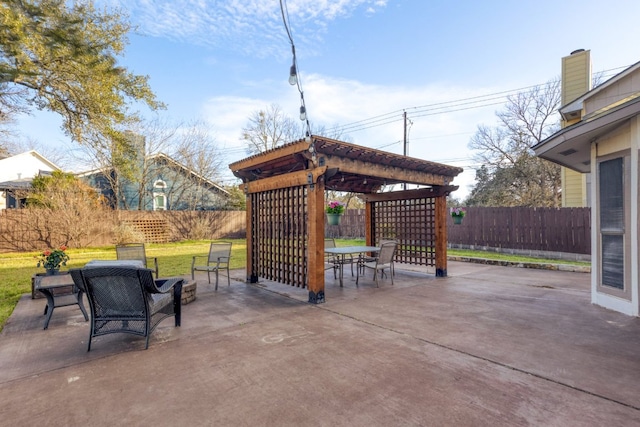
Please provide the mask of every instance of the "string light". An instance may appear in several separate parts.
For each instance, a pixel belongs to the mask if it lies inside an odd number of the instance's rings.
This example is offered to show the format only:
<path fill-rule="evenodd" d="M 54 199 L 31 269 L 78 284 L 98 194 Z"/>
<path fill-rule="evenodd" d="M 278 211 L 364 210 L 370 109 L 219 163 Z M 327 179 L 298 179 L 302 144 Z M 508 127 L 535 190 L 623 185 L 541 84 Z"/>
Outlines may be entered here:
<path fill-rule="evenodd" d="M 297 85 L 298 81 L 297 77 L 297 73 L 295 64 L 294 64 L 290 67 L 289 84 L 292 85 Z"/>
<path fill-rule="evenodd" d="M 302 89 L 302 85 L 298 70 L 295 46 L 288 22 L 288 10 L 286 4 L 286 0 L 280 0 L 280 7 L 284 26 L 291 45 L 293 62 L 290 68 L 288 81 L 292 85 L 296 86 L 300 94 L 301 103 L 300 112 L 300 120 L 306 123 L 306 135 L 307 137 L 311 136 L 311 131 L 304 98 L 304 93 Z"/>

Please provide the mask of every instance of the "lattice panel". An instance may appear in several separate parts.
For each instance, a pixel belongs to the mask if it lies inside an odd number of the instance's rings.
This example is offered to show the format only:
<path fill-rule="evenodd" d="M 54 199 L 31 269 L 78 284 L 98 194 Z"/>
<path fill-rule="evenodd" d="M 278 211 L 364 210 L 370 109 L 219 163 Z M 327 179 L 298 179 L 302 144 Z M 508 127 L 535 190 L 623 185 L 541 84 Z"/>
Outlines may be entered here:
<path fill-rule="evenodd" d="M 378 246 L 381 240 L 392 239 L 398 241 L 398 246 L 395 257 L 396 262 L 431 266 L 435 266 L 435 198 L 419 198 L 413 199 L 374 202 L 372 212 L 372 228 L 374 244 Z"/>
<path fill-rule="evenodd" d="M 308 240 L 307 231 L 307 192 L 304 186 L 273 190 L 260 193 L 251 194 L 252 218 L 252 232 L 253 252 L 252 267 L 254 274 L 266 279 L 304 288 L 307 283 L 307 251 L 306 244 Z"/>
<path fill-rule="evenodd" d="M 138 220 L 131 220 L 127 221 L 135 230 L 143 234 L 145 238 L 145 242 L 152 243 L 165 243 L 171 241 L 171 236 L 170 227 L 166 219 L 140 219 Z"/>

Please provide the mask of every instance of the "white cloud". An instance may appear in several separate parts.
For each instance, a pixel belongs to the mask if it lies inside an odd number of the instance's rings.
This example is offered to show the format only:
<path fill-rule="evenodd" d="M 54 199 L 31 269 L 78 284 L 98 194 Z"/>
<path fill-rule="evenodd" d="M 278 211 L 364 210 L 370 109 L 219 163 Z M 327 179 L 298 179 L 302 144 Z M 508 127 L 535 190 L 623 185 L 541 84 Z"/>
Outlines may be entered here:
<path fill-rule="evenodd" d="M 283 27 L 279 1 L 273 0 L 103 0 L 103 2 L 128 12 L 131 20 L 142 34 L 220 48 L 227 46 L 234 46 L 233 50 L 242 49 L 245 54 L 266 57 L 282 52 L 282 45 L 286 37 Z M 386 6 L 386 1 L 374 0 L 290 0 L 286 2 L 289 17 L 292 21 L 292 30 L 297 45 L 306 46 L 305 50 L 310 51 L 314 42 L 318 40 L 324 32 L 327 23 L 334 20 L 348 17 L 360 9 L 366 14 L 370 14 Z"/>

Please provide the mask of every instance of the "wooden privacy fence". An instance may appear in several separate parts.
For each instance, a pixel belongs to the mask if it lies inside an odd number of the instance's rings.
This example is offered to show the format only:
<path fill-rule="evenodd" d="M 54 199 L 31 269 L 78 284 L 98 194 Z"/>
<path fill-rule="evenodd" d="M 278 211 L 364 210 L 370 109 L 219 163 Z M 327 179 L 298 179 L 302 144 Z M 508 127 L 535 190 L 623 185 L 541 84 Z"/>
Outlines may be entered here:
<path fill-rule="evenodd" d="M 233 238 L 244 238 L 246 234 L 246 211 L 164 211 L 160 212 L 95 210 L 84 217 L 44 216 L 36 210 L 27 209 L 0 210 L 0 252 L 15 252 L 41 250 L 65 244 L 71 247 L 103 246 L 110 245 L 122 240 L 158 243 L 191 239 L 195 240 Z"/>
<path fill-rule="evenodd" d="M 448 242 L 455 247 L 492 248 L 590 254 L 590 208 L 503 208 L 469 207 L 461 225 L 454 225 L 452 219 L 448 218 Z M 75 247 L 110 245 L 116 241 L 115 227 L 126 224 L 143 235 L 147 242 L 157 242 L 198 239 L 242 238 L 246 236 L 246 211 L 170 211 L 158 212 L 138 211 L 96 212 L 98 216 L 90 222 L 92 228 L 77 241 L 72 243 Z M 61 244 L 62 235 L 59 228 L 54 228 L 48 234 L 38 229 L 38 218 L 29 218 L 28 209 L 12 210 L 0 210 L 0 252 L 37 250 Z M 325 225 L 325 237 L 344 238 L 364 238 L 364 225 L 365 217 L 363 209 L 348 209 L 342 217 L 339 225 Z"/>
<path fill-rule="evenodd" d="M 328 225 L 325 215 L 325 237 L 330 238 L 364 238 L 365 232 L 365 209 L 347 209 L 341 217 L 339 225 Z"/>
<path fill-rule="evenodd" d="M 518 207 L 468 207 L 461 225 L 454 225 L 451 216 L 448 220 L 448 240 L 450 245 L 474 248 L 505 248 L 523 250 L 574 253 L 575 254 L 591 254 L 591 229 L 590 208 L 540 208 Z"/>

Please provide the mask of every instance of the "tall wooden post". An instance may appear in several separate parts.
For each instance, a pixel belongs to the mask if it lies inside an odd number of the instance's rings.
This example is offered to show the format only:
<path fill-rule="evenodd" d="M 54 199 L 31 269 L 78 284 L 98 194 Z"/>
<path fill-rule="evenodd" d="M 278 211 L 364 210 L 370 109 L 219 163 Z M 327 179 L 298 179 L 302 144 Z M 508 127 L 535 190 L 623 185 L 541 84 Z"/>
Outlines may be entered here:
<path fill-rule="evenodd" d="M 365 203 L 365 241 L 367 246 L 374 246 L 373 235 L 372 217 L 373 211 L 373 202 L 367 200 Z"/>
<path fill-rule="evenodd" d="M 447 277 L 447 219 L 446 196 L 442 195 L 435 198 L 435 259 L 436 277 Z"/>
<path fill-rule="evenodd" d="M 253 271 L 253 258 L 259 254 L 253 254 L 254 242 L 254 220 L 253 216 L 254 212 L 252 202 L 255 195 L 247 194 L 246 197 L 246 241 L 247 239 L 246 252 L 247 257 L 246 264 L 246 268 L 247 282 L 252 283 L 258 283 L 258 278 L 257 273 Z"/>
<path fill-rule="evenodd" d="M 307 261 L 308 275 L 308 290 L 309 298 L 308 302 L 317 304 L 325 302 L 324 283 L 324 188 L 324 179 L 321 175 L 315 184 L 310 184 L 308 191 L 308 221 L 307 225 L 308 229 L 308 257 Z"/>

